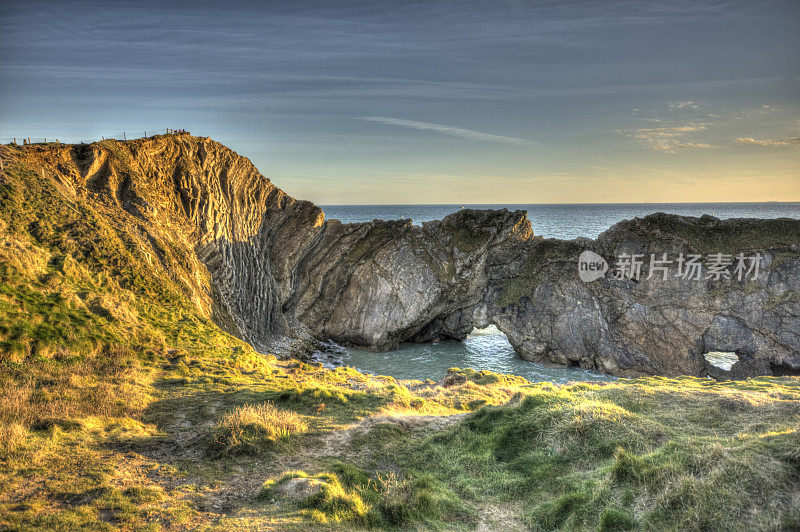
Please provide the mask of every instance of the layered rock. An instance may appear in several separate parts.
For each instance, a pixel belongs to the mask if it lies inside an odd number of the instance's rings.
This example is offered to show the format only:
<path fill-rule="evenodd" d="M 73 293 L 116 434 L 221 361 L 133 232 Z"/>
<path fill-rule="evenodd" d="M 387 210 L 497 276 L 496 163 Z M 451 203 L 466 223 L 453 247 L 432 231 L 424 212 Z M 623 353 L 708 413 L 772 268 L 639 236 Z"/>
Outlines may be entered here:
<path fill-rule="evenodd" d="M 474 328 L 496 323 L 522 357 L 539 362 L 592 368 L 618 375 L 723 375 L 704 360 L 705 351 L 735 351 L 741 360 L 726 375 L 800 373 L 800 220 L 726 220 L 659 215 L 619 223 L 595 240 L 560 241 L 535 237 L 524 212 L 462 210 L 438 221 L 413 226 L 408 220 L 347 224 L 325 219 L 321 210 L 309 202 L 295 200 L 274 186 L 246 159 L 210 139 L 173 135 L 125 142 L 107 141 L 86 146 L 50 145 L 3 149 L 4 162 L 20 161 L 54 182 L 66 197 L 100 208 L 114 225 L 130 233 L 155 268 L 180 281 L 199 307 L 227 330 L 265 351 L 286 337 L 328 340 L 375 349 L 390 349 L 405 341 L 464 338 Z M 761 253 L 762 268 L 756 279 L 705 279 L 694 281 L 657 275 L 649 279 L 646 263 L 639 281 L 607 275 L 588 284 L 578 279 L 577 256 L 584 250 L 592 250 L 612 264 L 621 254 L 662 254 Z"/>
<path fill-rule="evenodd" d="M 53 144 L 2 148 L 5 165 L 20 162 L 53 182 L 64 195 L 79 203 L 86 203 L 105 215 L 114 226 L 130 235 L 153 267 L 181 283 L 198 306 L 225 329 L 262 349 L 268 349 L 274 338 L 289 333 L 281 308 L 289 290 L 274 279 L 288 277 L 285 271 L 321 229 L 324 217 L 321 210 L 309 202 L 295 200 L 276 187 L 245 158 L 216 142 L 187 135 L 169 135 L 123 142 L 105 141 L 88 145 Z"/>
<path fill-rule="evenodd" d="M 517 272 L 512 284 L 535 269 L 537 278 L 524 295 L 510 303 L 489 295 L 486 301 L 496 302 L 493 321 L 505 332 L 519 354 L 529 360 L 592 368 L 618 375 L 695 375 L 736 376 L 782 374 L 800 374 L 800 220 L 718 220 L 712 217 L 692 218 L 659 214 L 619 223 L 594 241 L 576 240 L 570 252 L 566 247 L 541 254 L 553 258 L 546 264 Z M 700 280 L 677 277 L 677 264 L 671 265 L 664 280 L 663 272 L 656 270 L 650 279 L 649 257 L 662 258 L 664 253 L 673 260 L 696 253 L 706 258 L 713 254 L 760 256 L 760 273 L 715 280 L 705 265 L 699 273 Z M 586 248 L 599 254 L 612 264 L 621 256 L 643 255 L 644 263 L 639 279 L 617 278 L 610 274 L 592 283 L 581 282 L 577 274 L 577 254 Z M 728 373 L 708 365 L 702 354 L 712 351 L 736 352 L 740 360 Z M 534 247 L 531 258 L 543 264 Z M 727 270 L 733 274 L 735 263 Z"/>

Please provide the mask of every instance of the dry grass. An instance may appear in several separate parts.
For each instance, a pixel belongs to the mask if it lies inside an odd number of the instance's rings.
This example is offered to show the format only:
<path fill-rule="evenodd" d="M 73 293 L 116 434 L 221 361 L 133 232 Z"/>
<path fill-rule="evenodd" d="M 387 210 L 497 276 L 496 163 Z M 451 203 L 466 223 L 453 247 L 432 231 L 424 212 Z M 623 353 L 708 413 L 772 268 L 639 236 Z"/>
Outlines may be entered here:
<path fill-rule="evenodd" d="M 43 424 L 61 424 L 73 419 L 88 416 L 118 417 L 139 414 L 151 399 L 147 387 L 151 379 L 146 371 L 135 361 L 127 357 L 125 349 L 112 347 L 104 350 L 95 358 L 85 358 L 69 362 L 69 350 L 61 350 L 58 360 L 29 360 L 24 374 L 18 379 L 5 379 L 0 384 L 0 423 L 15 424 L 34 428 Z"/>
<path fill-rule="evenodd" d="M 533 529 L 580 528 L 722 529 L 731 527 L 792 530 L 800 527 L 798 472 L 800 468 L 800 380 L 789 378 L 719 384 L 697 379 L 652 379 L 564 387 L 530 383 L 517 377 L 453 368 L 440 384 L 364 375 L 349 367 L 326 371 L 318 365 L 275 361 L 223 332 L 197 306 L 181 276 L 208 275 L 184 259 L 193 255 L 162 234 L 155 245 L 170 266 L 151 265 L 127 221 L 98 203 L 82 202 L 78 211 L 34 169 L 8 164 L 8 182 L 0 185 L 0 529 L 194 529 L 214 523 L 190 501 L 214 501 L 207 488 L 219 485 L 242 487 L 234 471 L 245 465 L 269 478 L 287 460 L 248 460 L 230 455 L 295 451 L 315 433 L 336 429 L 380 412 L 408 415 L 478 412 L 455 424 L 378 424 L 334 450 L 354 464 L 332 464 L 312 452 L 295 454 L 299 467 L 330 470 L 310 477 L 325 482 L 325 489 L 295 509 L 306 529 L 321 523 L 390 528 L 421 526 L 443 529 L 471 526 L 477 520 L 473 509 L 513 501 L 521 507 L 519 518 Z M 545 263 L 528 264 L 529 276 L 507 299 L 522 297 L 535 287 L 538 271 Z M 265 520 L 250 528 L 266 529 L 287 505 L 263 507 Z M 178 450 L 174 464 L 147 457 L 153 448 Z M 565 259 L 572 249 L 543 249 L 539 256 L 548 262 Z M 212 459 L 196 459 L 197 443 L 207 443 Z M 258 510 L 243 490 L 240 511 Z"/>
<path fill-rule="evenodd" d="M 276 407 L 270 402 L 254 405 L 250 404 L 237 407 L 223 416 L 219 421 L 210 450 L 215 454 L 257 454 L 286 447 L 293 437 L 307 432 L 309 427 L 304 418 L 295 412 Z"/>
<path fill-rule="evenodd" d="M 229 430 L 240 432 L 250 427 L 256 427 L 263 432 L 266 437 L 273 439 L 278 439 L 290 436 L 297 433 L 305 432 L 308 427 L 304 420 L 297 413 L 275 407 L 272 403 L 268 402 L 258 405 L 245 405 L 237 408 L 225 415 L 220 422 L 220 427 Z"/>
<path fill-rule="evenodd" d="M 11 460 L 22 449 L 23 449 L 29 438 L 29 432 L 24 426 L 15 423 L 13 424 L 0 424 L 0 460 Z"/>

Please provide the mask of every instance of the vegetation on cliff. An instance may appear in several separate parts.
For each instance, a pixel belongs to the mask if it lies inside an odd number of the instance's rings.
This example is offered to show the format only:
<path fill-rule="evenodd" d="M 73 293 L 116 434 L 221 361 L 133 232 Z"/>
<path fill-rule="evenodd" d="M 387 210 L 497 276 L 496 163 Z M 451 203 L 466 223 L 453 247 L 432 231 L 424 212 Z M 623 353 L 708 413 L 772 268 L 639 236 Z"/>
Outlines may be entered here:
<path fill-rule="evenodd" d="M 505 307 L 518 302 L 524 297 L 533 298 L 535 288 L 539 285 L 542 279 L 541 271 L 550 264 L 577 261 L 578 256 L 584 248 L 575 242 L 552 239 L 537 239 L 532 242 L 530 256 L 519 269 L 516 276 L 505 281 L 497 303 L 498 307 Z"/>
<path fill-rule="evenodd" d="M 46 528 L 153 526 L 157 528 L 219 521 L 220 510 L 204 504 L 250 456 L 315 449 L 326 433 L 370 415 L 407 413 L 444 415 L 510 399 L 523 380 L 504 377 L 491 386 L 479 386 L 469 372 L 459 383 L 444 387 L 429 383 L 398 383 L 394 378 L 366 376 L 347 368 L 331 371 L 312 365 L 266 357 L 220 329 L 202 313 L 183 290 L 125 244 L 125 233 L 92 208 L 65 198 L 52 183 L 16 160 L 3 175 L 0 247 L 0 380 L 3 394 L 0 404 L 2 463 L 0 469 L 0 521 L 4 526 Z M 258 473 L 262 479 L 281 472 L 273 464 L 263 464 Z"/>
<path fill-rule="evenodd" d="M 622 380 L 612 384 L 559 386 L 469 369 L 452 369 L 441 382 L 403 381 L 264 355 L 219 328 L 170 270 L 150 262 L 130 236 L 131 227 L 99 205 L 69 197 L 56 182 L 5 149 L 0 188 L 0 527 L 14 529 L 105 529 L 374 527 L 487 528 L 720 528 L 732 523 L 748 528 L 800 527 L 800 432 L 800 377 L 763 378 L 728 384 L 690 378 Z M 171 271 L 187 271 L 189 252 L 178 243 L 158 240 L 163 260 L 185 263 Z"/>
<path fill-rule="evenodd" d="M 664 238 L 687 244 L 693 249 L 702 254 L 721 253 L 731 254 L 756 252 L 766 249 L 778 249 L 793 250 L 795 256 L 800 238 L 800 220 L 790 219 L 760 220 L 721 220 L 707 215 L 699 218 L 679 217 L 661 213 L 631 221 L 631 229 L 636 228 L 647 232 L 654 238 Z"/>

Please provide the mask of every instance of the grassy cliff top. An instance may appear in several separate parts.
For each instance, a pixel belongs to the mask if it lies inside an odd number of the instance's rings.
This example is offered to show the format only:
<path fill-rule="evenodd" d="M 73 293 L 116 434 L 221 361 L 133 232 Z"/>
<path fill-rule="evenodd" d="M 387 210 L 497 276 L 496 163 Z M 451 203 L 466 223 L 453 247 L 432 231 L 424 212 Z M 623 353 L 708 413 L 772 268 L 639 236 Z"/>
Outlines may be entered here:
<path fill-rule="evenodd" d="M 518 377 L 454 368 L 442 382 L 399 381 L 343 368 L 334 370 L 259 353 L 219 328 L 181 280 L 168 275 L 132 243 L 128 226 L 65 193 L 58 184 L 19 161 L 5 165 L 0 185 L 0 523 L 2 529 L 316 529 L 321 527 L 542 529 L 717 528 L 795 528 L 800 526 L 800 440 L 800 378 L 783 377 L 723 383 L 691 378 L 621 380 L 612 384 L 536 385 Z M 164 241 L 161 259 L 192 270 L 182 243 Z M 556 259 L 573 250 L 551 249 Z"/>
<path fill-rule="evenodd" d="M 721 220 L 712 216 L 691 217 L 661 213 L 657 213 L 641 218 L 620 222 L 600 236 L 601 241 L 612 241 L 635 238 L 645 241 L 656 241 L 664 239 L 686 246 L 702 254 L 719 253 L 735 254 L 740 252 L 745 253 L 770 249 L 797 251 L 800 244 L 800 220 L 787 218 L 775 219 L 749 219 L 743 218 Z"/>

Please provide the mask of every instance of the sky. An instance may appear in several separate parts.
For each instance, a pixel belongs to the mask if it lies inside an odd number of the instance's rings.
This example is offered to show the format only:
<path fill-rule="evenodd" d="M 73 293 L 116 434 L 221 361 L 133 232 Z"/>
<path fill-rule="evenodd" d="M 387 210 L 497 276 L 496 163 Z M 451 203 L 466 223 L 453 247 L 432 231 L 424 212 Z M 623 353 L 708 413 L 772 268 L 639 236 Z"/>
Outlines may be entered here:
<path fill-rule="evenodd" d="M 510 1 L 403 1 L 113 2 L 4 0 L 0 14 L 0 136 L 5 143 L 12 137 L 49 137 L 71 142 L 178 127 L 219 141 L 251 159 L 264 175 L 293 196 L 322 204 L 485 203 L 556 203 L 800 201 L 800 1 Z"/>

